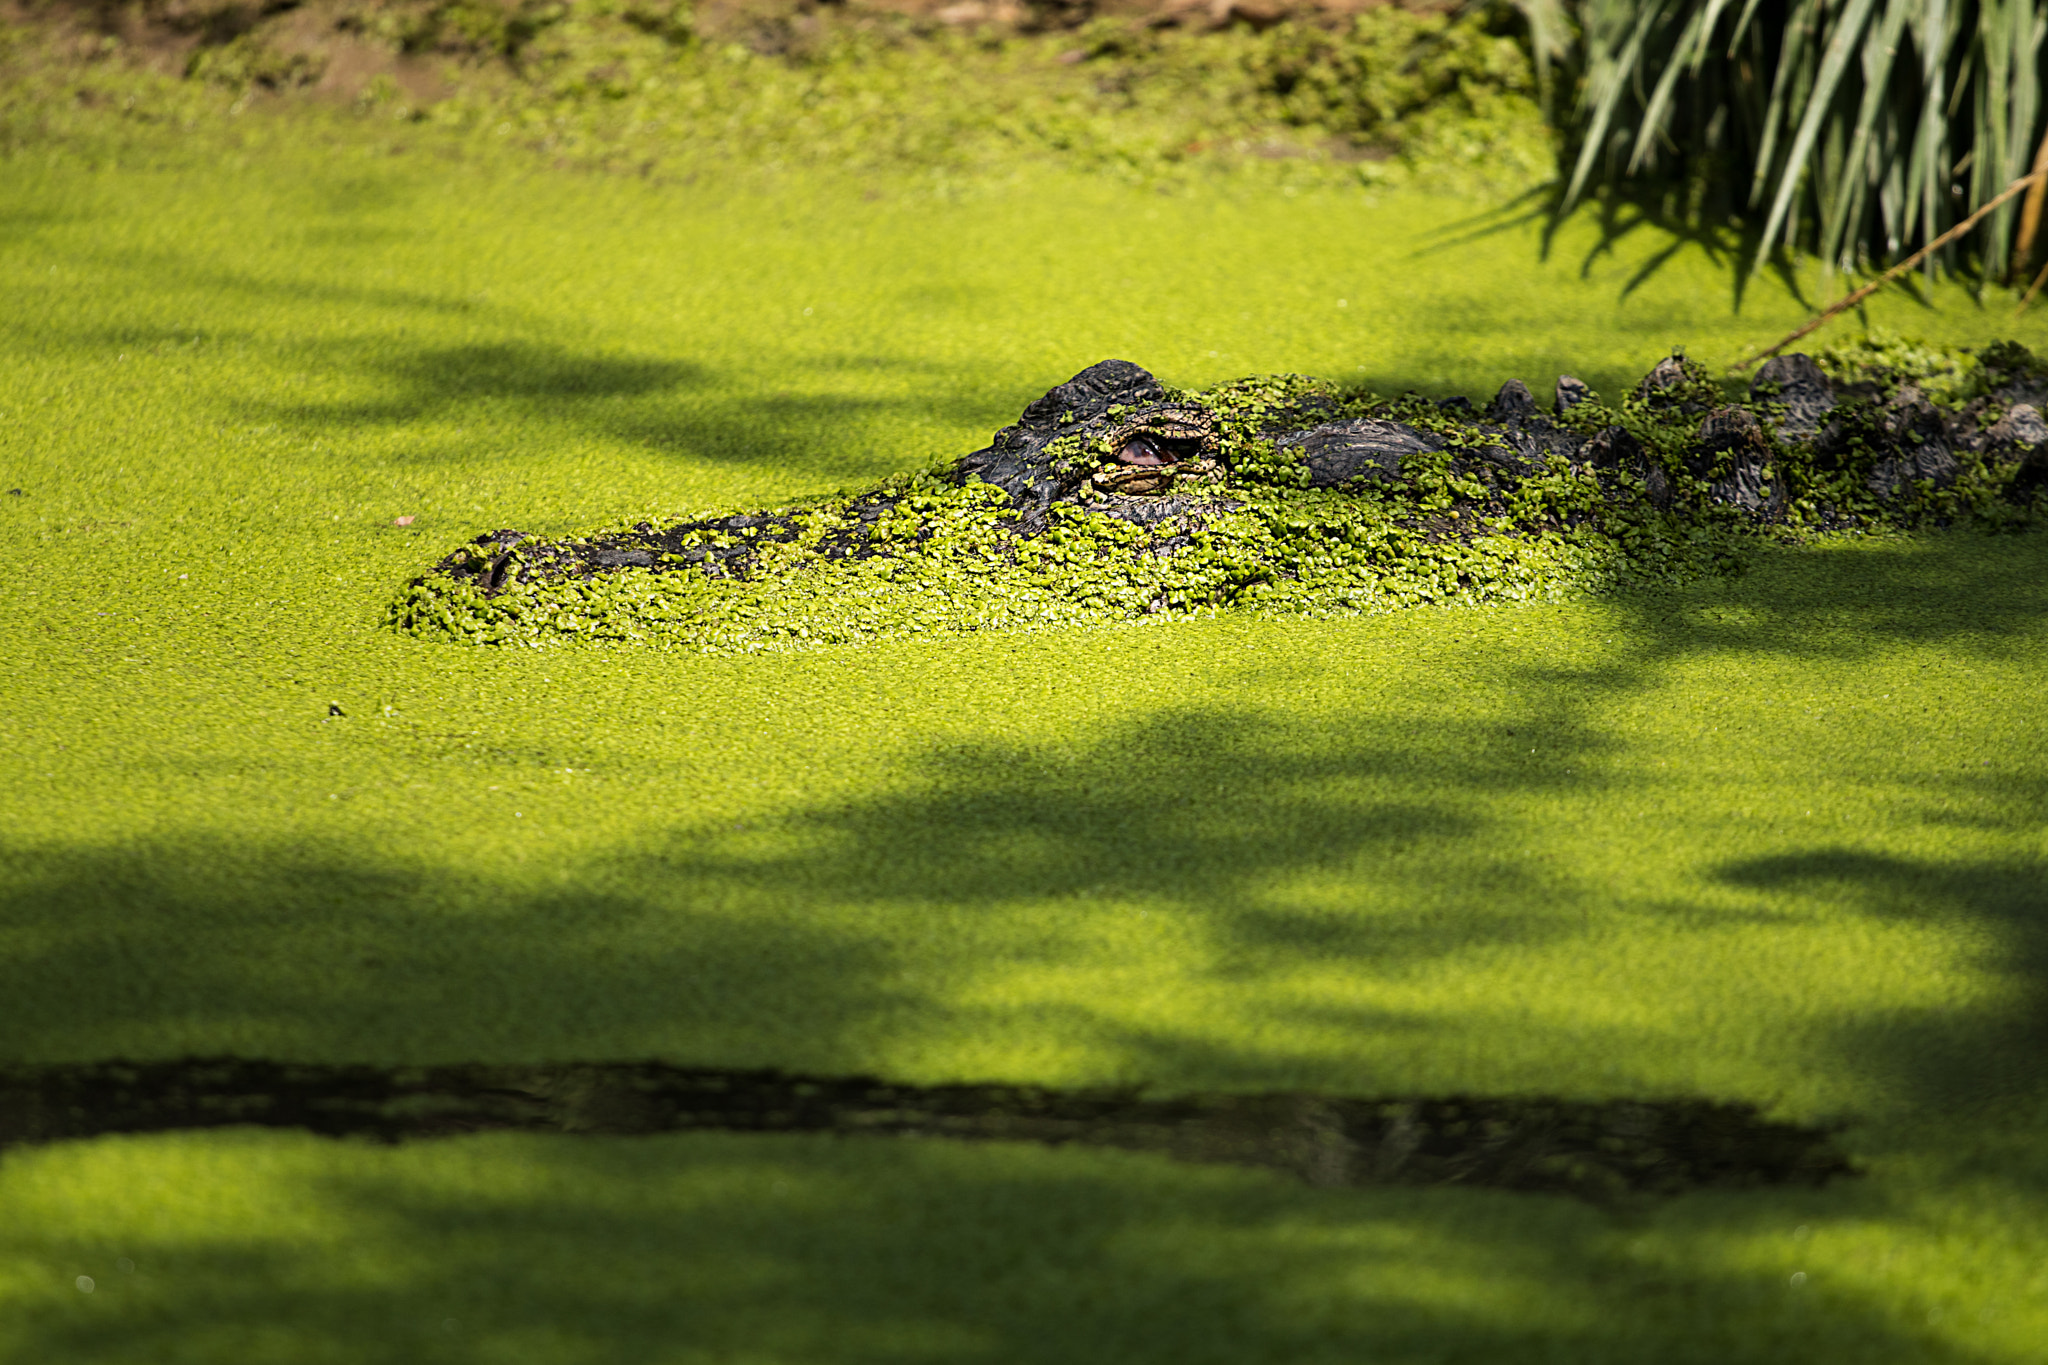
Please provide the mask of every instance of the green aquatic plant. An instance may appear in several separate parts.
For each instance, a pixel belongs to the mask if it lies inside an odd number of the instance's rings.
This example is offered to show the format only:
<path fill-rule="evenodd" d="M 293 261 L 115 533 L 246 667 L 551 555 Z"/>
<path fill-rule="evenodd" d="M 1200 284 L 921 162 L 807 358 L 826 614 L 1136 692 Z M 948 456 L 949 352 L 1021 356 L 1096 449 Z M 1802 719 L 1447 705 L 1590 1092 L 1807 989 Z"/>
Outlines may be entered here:
<path fill-rule="evenodd" d="M 1033 397 L 1097 354 L 1138 354 L 1187 387 L 1289 368 L 1437 396 L 1574 371 L 1618 409 L 1674 337 L 1710 366 L 1801 316 L 1775 280 L 1730 316 L 1724 269 L 1688 247 L 1631 293 L 1622 284 L 1673 239 L 1644 227 L 1581 273 L 1593 222 L 1544 263 L 1533 223 L 1432 253 L 1465 210 L 1425 196 L 1166 195 L 1060 172 L 942 200 L 904 178 L 781 196 L 447 160 L 428 128 L 256 97 L 232 147 L 86 104 L 48 106 L 56 126 L 123 130 L 118 169 L 51 142 L 9 160 L 0 551 L 11 596 L 2 1035 L 17 1066 L 232 1058 L 365 1070 L 562 1065 L 565 1107 L 636 1134 L 486 1133 L 394 1144 L 238 1126 L 8 1148 L 0 1183 L 0 1356 L 71 1362 L 519 1358 L 540 1365 L 699 1355 L 863 1365 L 886 1358 L 1200 1360 L 1927 1361 L 2035 1365 L 2047 1332 L 2040 1068 L 2042 678 L 2048 675 L 2048 536 L 1891 532 L 1786 545 L 1741 533 L 1748 573 L 1595 598 L 1301 621 L 1253 614 L 714 657 L 647 647 L 442 647 L 380 625 L 397 588 L 481 529 L 513 525 L 552 537 L 684 508 L 763 508 L 979 446 Z M 1149 1097 L 1280 1091 L 1750 1104 L 1787 1123 L 1830 1124 L 1865 1179 L 1690 1195 L 1642 1210 L 1475 1188 L 1346 1190 L 1084 1146 L 646 1131 L 644 1096 L 616 1105 L 581 1064 L 624 1061 L 907 1083 L 1132 1088 Z M 1978 345 L 1985 317 L 1949 282 L 1873 301 L 1873 318 Z"/>
<path fill-rule="evenodd" d="M 94 62 L 81 65 L 67 31 L 51 23 L 0 31 L 0 142 L 59 138 L 83 119 L 74 102 L 111 103 L 136 123 L 232 128 L 254 98 L 345 103 L 375 130 L 468 139 L 470 152 L 676 179 L 740 169 L 767 176 L 824 169 L 870 175 L 908 166 L 949 176 L 1035 159 L 1146 183 L 1178 186 L 1223 170 L 1290 185 L 1528 185 L 1551 174 L 1553 156 L 1528 59 L 1497 13 L 1423 14 L 1388 6 L 1327 25 L 1305 22 L 1197 33 L 1104 16 L 1077 29 L 959 25 L 863 7 L 760 8 L 700 15 L 688 4 L 574 0 L 508 4 L 461 0 L 326 0 L 260 9 L 205 0 L 195 10 L 81 18 L 104 28 Z M 136 36 L 188 52 L 185 81 L 168 80 L 128 45 Z"/>

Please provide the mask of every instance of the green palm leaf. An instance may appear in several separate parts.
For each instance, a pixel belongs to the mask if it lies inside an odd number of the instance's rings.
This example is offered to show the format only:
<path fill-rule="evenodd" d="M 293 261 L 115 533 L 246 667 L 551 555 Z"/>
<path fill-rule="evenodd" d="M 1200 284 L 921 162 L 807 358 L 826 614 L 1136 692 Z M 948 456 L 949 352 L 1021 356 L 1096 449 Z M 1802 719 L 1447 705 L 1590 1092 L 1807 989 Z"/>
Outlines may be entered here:
<path fill-rule="evenodd" d="M 1900 257 L 1932 240 L 2036 167 L 2048 168 L 2042 89 L 2048 0 L 1745 0 L 1739 8 L 1732 0 L 1514 0 L 1526 19 L 1547 90 L 1553 68 L 1570 74 L 1572 97 L 1564 114 L 1571 171 L 1558 204 L 1567 213 L 1593 188 L 1685 179 L 1707 186 L 1718 212 L 1739 215 L 1756 231 L 1756 267 L 1778 248 L 1812 249 L 1832 265 L 1853 268 Z M 2021 267 L 2035 252 L 2044 199 L 2039 194 L 1989 213 L 1970 238 L 1986 273 Z"/>

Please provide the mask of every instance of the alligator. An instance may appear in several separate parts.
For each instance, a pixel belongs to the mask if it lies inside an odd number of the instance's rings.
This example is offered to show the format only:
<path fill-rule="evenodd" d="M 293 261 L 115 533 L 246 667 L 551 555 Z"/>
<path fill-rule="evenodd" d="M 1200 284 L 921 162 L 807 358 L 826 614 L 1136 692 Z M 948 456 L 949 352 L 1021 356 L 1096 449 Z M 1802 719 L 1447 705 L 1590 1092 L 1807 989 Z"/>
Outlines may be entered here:
<path fill-rule="evenodd" d="M 1660 361 L 1618 404 L 1606 405 L 1578 378 L 1559 377 L 1547 411 L 1522 380 L 1507 380 L 1482 410 L 1465 397 L 1383 399 L 1290 375 L 1180 393 L 1129 360 L 1102 360 L 1032 402 L 985 446 L 937 469 L 805 504 L 621 527 L 552 541 L 506 528 L 481 534 L 409 584 L 392 615 L 401 628 L 484 641 L 657 638 L 739 649 L 926 629 L 978 629 L 1255 606 L 1284 611 L 1354 610 L 1509 595 L 1701 570 L 1743 533 L 1806 534 L 1985 515 L 2029 519 L 2048 493 L 2048 368 L 2009 342 L 1975 356 L 1970 386 L 1932 399 L 1910 373 L 1782 355 L 1759 369 L 1744 399 L 1731 401 L 1698 363 L 1677 353 Z"/>

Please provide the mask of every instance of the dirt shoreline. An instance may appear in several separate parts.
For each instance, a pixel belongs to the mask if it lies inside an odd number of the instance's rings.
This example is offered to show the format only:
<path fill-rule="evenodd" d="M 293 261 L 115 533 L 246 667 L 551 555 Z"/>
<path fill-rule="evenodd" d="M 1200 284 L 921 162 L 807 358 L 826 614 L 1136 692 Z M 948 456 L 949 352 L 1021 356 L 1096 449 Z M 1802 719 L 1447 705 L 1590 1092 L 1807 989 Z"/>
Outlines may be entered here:
<path fill-rule="evenodd" d="M 48 0 L 8 0 L 0 5 L 0 26 L 32 33 L 79 63 L 117 59 L 160 75 L 187 76 L 202 52 L 242 41 L 257 41 L 276 61 L 255 83 L 269 90 L 290 89 L 346 101 L 360 97 L 381 77 L 417 105 L 443 98 L 454 88 L 443 72 L 450 62 L 481 68 L 513 59 L 476 36 L 478 26 L 443 22 L 437 17 L 463 9 L 516 20 L 528 8 L 505 0 L 473 0 L 460 6 L 426 0 Z M 666 24 L 677 40 L 716 45 L 735 43 L 763 56 L 796 55 L 830 26 L 884 28 L 899 39 L 962 31 L 1017 37 L 1072 32 L 1102 19 L 1137 29 L 1171 29 L 1208 34 L 1242 27 L 1260 31 L 1285 23 L 1336 30 L 1361 13 L 1391 6 L 1420 14 L 1449 14 L 1459 7 L 1446 0 L 974 0 L 708 0 L 704 4 L 650 3 L 626 14 L 642 30 Z M 1078 49 L 1061 57 L 1077 61 L 1087 54 Z"/>

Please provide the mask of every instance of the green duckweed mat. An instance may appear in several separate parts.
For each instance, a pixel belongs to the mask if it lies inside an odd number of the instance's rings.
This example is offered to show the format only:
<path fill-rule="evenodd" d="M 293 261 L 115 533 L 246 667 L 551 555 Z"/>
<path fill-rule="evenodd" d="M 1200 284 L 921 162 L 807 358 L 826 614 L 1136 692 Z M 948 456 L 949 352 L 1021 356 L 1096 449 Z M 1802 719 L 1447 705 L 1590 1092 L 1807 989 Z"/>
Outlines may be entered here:
<path fill-rule="evenodd" d="M 1134 190 L 1048 172 L 941 193 L 914 179 L 776 192 L 479 170 L 363 141 L 304 156 L 271 146 L 128 169 L 18 154 L 0 211 L 0 572 L 9 606 L 0 698 L 0 1060 L 20 1064 L 215 1055 L 394 1065 L 629 1060 L 1009 1084 L 1742 1100 L 1786 1120 L 1833 1124 L 1865 1175 L 1821 1188 L 1698 1194 L 1626 1208 L 1482 1190 L 1317 1190 L 1272 1174 L 1080 1148 L 705 1133 L 629 1138 L 497 1134 L 391 1146 L 248 1129 L 91 1139 L 0 1153 L 0 1358 L 25 1361 L 1123 1361 L 2030 1362 L 2047 1336 L 2048 900 L 2048 537 L 1947 533 L 1755 549 L 1746 572 L 1656 593 L 1316 621 L 1220 618 L 710 658 L 630 646 L 500 650 L 406 639 L 383 624 L 392 594 L 447 546 L 497 525 L 557 534 L 627 516 L 766 503 L 862 483 L 972 449 L 1046 387 L 1111 354 L 1186 386 L 1281 369 L 1481 398 L 1509 376 L 1543 392 L 1561 370 L 1617 392 L 1677 342 L 1714 365 L 1804 316 L 1783 282 L 1766 278 L 1733 316 L 1728 265 L 1644 226 L 1607 249 L 1580 223 L 1539 260 L 1539 225 L 1425 195 Z M 1949 344 L 2048 334 L 1948 286 L 1874 301 L 1872 321 Z"/>

